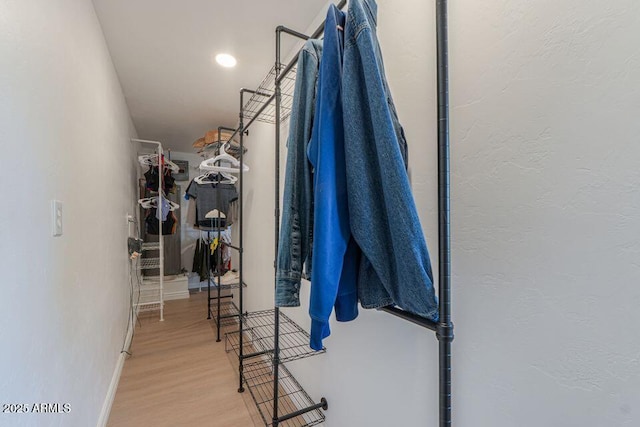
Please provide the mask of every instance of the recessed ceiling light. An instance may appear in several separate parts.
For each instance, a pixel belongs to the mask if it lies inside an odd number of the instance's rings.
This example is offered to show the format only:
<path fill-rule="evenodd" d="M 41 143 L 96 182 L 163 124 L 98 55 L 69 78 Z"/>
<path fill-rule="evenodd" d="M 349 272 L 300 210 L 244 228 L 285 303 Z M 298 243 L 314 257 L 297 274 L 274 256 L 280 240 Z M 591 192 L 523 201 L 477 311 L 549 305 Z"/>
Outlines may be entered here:
<path fill-rule="evenodd" d="M 236 58 L 229 54 L 223 53 L 219 53 L 215 58 L 217 63 L 222 66 L 227 68 L 231 68 L 235 66 L 237 63 Z"/>

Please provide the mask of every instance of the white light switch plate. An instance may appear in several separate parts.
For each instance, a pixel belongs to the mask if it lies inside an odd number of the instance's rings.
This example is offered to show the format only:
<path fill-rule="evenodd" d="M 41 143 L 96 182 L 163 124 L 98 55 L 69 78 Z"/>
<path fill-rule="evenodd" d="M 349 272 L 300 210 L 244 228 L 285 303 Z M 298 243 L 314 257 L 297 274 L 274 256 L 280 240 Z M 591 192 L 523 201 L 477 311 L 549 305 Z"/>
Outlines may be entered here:
<path fill-rule="evenodd" d="M 62 202 L 57 200 L 52 200 L 52 234 L 54 237 L 63 236 L 63 229 L 62 206 Z"/>

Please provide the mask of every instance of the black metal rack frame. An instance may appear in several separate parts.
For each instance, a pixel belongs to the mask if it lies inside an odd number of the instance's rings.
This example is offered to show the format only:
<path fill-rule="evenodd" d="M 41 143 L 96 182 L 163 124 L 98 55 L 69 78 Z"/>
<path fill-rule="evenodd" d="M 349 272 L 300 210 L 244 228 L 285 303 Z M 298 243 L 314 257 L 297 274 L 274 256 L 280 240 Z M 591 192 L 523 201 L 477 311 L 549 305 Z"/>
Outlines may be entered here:
<path fill-rule="evenodd" d="M 448 64 L 448 23 L 447 0 L 436 0 L 437 81 L 438 151 L 438 232 L 439 266 L 438 292 L 439 302 L 439 322 L 435 323 L 429 320 L 404 311 L 396 307 L 386 307 L 381 310 L 436 332 L 439 344 L 439 427 L 448 427 L 452 425 L 452 364 L 451 360 L 452 344 L 454 337 L 454 327 L 451 314 L 451 251 L 450 238 L 451 234 L 450 211 L 450 150 L 449 127 L 449 87 Z"/>
<path fill-rule="evenodd" d="M 438 290 L 439 302 L 439 321 L 435 322 L 393 306 L 379 309 L 388 313 L 435 332 L 439 343 L 439 427 L 452 426 L 451 353 L 454 330 L 451 314 L 450 177 L 449 103 L 448 50 L 448 29 L 447 0 L 435 0 L 436 6 L 437 72 L 438 162 L 438 224 L 439 270 Z M 240 124 L 233 136 L 239 132 L 242 152 L 242 133 L 275 102 L 273 110 L 268 110 L 262 121 L 275 122 L 275 252 L 277 257 L 278 248 L 280 211 L 279 207 L 280 189 L 279 183 L 280 169 L 280 121 L 290 114 L 290 103 L 287 111 L 287 98 L 283 99 L 282 90 L 291 78 L 290 73 L 297 64 L 297 55 L 283 68 L 281 61 L 281 37 L 282 33 L 304 40 L 320 37 L 324 30 L 324 21 L 311 37 L 279 25 L 276 29 L 276 52 L 275 65 L 267 79 L 273 78 L 275 89 L 271 92 L 241 90 Z M 262 354 L 272 353 L 272 362 L 269 366 L 258 363 L 250 365 L 271 368 L 267 382 L 273 384 L 272 393 L 268 400 L 254 399 L 259 407 L 272 401 L 271 424 L 275 427 L 297 416 L 327 408 L 327 402 L 323 397 L 321 403 L 312 405 L 283 416 L 279 415 L 278 396 L 281 392 L 280 378 L 292 378 L 286 367 L 281 366 L 280 323 L 284 316 L 276 306 L 274 313 L 273 349 L 257 353 Z M 248 383 L 256 377 L 252 369 L 243 374 L 243 333 L 238 333 L 238 343 L 240 382 L 239 391 L 243 391 L 243 379 Z M 243 92 L 251 92 L 253 96 L 247 110 L 252 116 L 247 124 L 243 124 L 244 109 Z M 346 4 L 347 0 L 341 0 L 337 6 L 341 10 Z M 266 425 L 269 421 L 260 411 Z M 256 95 L 266 100 L 261 104 Z M 242 331 L 242 320 L 244 316 L 239 316 Z M 242 312 L 242 299 L 240 299 L 240 312 Z"/>
<path fill-rule="evenodd" d="M 238 269 L 239 273 L 238 283 L 222 285 L 220 272 L 218 272 L 216 288 L 218 294 L 214 297 L 211 296 L 211 267 L 209 263 L 210 257 L 207 255 L 208 277 L 208 283 L 207 287 L 208 297 L 208 314 L 207 319 L 214 319 L 216 326 L 216 342 L 221 342 L 221 327 L 231 325 L 237 318 L 241 329 L 242 321 L 241 316 L 243 300 L 243 288 L 247 286 L 243 279 L 243 170 L 240 166 L 239 173 L 239 204 L 238 208 L 239 216 L 238 220 L 239 238 L 239 246 L 227 245 L 231 248 L 238 251 L 239 257 Z M 226 141 L 221 140 L 222 131 L 234 132 L 228 141 L 230 141 L 237 132 L 237 129 L 222 126 L 218 126 L 218 139 L 216 145 L 219 149 Z M 236 289 L 239 291 L 239 308 L 231 301 L 225 301 L 224 308 L 222 299 L 228 299 L 233 298 L 233 294 L 222 295 L 222 290 Z M 213 225 L 213 217 L 211 220 L 211 228 L 217 230 L 218 240 L 220 245 L 221 229 L 221 213 L 218 209 L 217 223 L 215 228 Z M 243 159 L 244 149 L 242 136 L 242 132 L 240 135 L 240 164 L 243 165 Z M 222 251 L 218 249 L 218 265 L 222 265 Z M 211 302 L 216 301 L 215 317 L 213 315 Z M 210 239 L 210 231 L 207 232 L 208 239 Z M 219 187 L 215 190 L 219 192 Z"/>

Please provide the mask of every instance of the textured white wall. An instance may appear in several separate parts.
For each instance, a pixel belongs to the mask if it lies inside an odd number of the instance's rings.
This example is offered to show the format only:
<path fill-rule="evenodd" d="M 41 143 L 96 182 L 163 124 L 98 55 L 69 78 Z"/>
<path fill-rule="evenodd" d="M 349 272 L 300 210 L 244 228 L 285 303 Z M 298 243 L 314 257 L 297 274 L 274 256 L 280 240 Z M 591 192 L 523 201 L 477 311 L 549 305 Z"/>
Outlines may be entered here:
<path fill-rule="evenodd" d="M 135 133 L 92 3 L 88 0 L 5 0 L 0 5 L 0 138 L 3 162 L 0 173 L 3 185 L 4 217 L 0 224 L 0 263 L 3 273 L 0 303 L 0 403 L 71 403 L 71 414 L 0 415 L 0 426 L 91 426 L 97 423 L 125 336 L 129 298 L 126 213 L 133 213 L 134 159 L 129 138 Z M 53 198 L 64 202 L 64 236 L 51 238 L 50 202 Z"/>
<path fill-rule="evenodd" d="M 640 341 L 636 340 L 640 299 L 640 220 L 639 162 L 640 62 L 636 41 L 640 36 L 640 5 L 630 0 L 614 2 L 583 0 L 525 2 L 490 0 L 481 2 L 452 0 L 450 9 L 453 200 L 453 308 L 456 336 L 454 343 L 454 425 L 486 427 L 590 426 L 634 426 L 640 424 Z M 362 310 L 356 322 L 333 325 L 333 334 L 326 342 L 328 354 L 292 363 L 292 370 L 314 398 L 328 397 L 327 426 L 437 426 L 437 346 L 434 334 L 383 313 Z M 379 34 L 390 84 L 410 145 L 412 185 L 433 260 L 437 266 L 437 238 L 434 2 L 379 0 Z M 269 307 L 272 302 L 272 187 L 272 127 L 267 130 L 255 125 L 250 141 L 252 164 L 247 199 L 247 294 L 250 309 Z M 308 327 L 307 306 L 286 312 Z"/>

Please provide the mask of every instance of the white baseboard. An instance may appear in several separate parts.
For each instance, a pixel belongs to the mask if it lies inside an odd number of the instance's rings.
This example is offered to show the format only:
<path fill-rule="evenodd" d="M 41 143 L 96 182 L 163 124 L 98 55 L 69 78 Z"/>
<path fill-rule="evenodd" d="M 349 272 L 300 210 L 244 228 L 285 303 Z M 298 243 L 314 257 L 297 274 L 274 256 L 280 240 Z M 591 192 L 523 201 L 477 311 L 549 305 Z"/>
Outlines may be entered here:
<path fill-rule="evenodd" d="M 120 353 L 114 371 L 103 405 L 97 424 L 97 427 L 106 427 L 114 400 L 123 368 L 125 361 L 126 353 Z M 130 328 L 127 335 L 124 348 L 129 348 L 133 335 L 134 329 Z"/>

